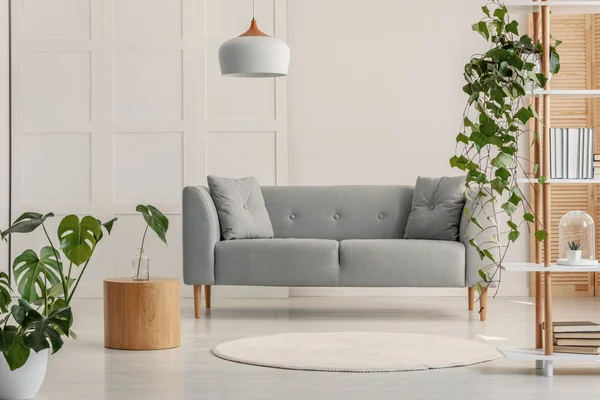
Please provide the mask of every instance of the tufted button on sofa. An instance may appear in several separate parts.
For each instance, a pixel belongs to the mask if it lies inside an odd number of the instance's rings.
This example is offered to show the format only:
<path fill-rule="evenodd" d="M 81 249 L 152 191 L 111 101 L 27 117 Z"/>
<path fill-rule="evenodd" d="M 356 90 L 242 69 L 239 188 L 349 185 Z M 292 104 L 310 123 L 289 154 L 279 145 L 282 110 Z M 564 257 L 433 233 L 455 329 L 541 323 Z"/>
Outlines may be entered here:
<path fill-rule="evenodd" d="M 206 187 L 185 187 L 183 194 L 183 239 L 184 282 L 189 285 L 229 285 L 313 287 L 469 287 L 481 281 L 478 271 L 483 265 L 475 249 L 468 244 L 468 219 L 463 212 L 460 238 L 456 241 L 403 239 L 414 193 L 414 186 L 333 186 L 329 187 L 263 187 L 262 191 L 273 228 L 275 239 L 222 240 L 216 207 Z"/>

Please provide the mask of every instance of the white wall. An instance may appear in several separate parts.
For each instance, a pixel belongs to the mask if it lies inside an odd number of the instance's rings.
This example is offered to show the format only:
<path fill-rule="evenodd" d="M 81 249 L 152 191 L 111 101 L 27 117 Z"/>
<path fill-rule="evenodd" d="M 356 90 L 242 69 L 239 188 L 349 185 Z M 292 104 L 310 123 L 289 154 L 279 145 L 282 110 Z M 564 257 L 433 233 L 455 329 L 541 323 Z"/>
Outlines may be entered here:
<path fill-rule="evenodd" d="M 448 166 L 448 159 L 452 155 L 464 105 L 462 70 L 465 63 L 484 41 L 469 28 L 480 16 L 479 2 L 471 0 L 415 2 L 382 0 L 363 1 L 329 0 L 290 0 L 288 7 L 288 36 L 293 55 L 289 78 L 289 105 L 290 183 L 295 185 L 322 184 L 386 184 L 413 183 L 418 175 L 433 176 L 457 173 Z"/>
<path fill-rule="evenodd" d="M 485 41 L 471 30 L 471 25 L 480 19 L 483 1 L 464 0 L 406 1 L 288 0 L 288 39 L 292 54 L 288 88 L 289 126 L 289 175 L 291 185 L 366 184 L 413 184 L 418 176 L 458 175 L 460 171 L 451 169 L 448 162 L 454 151 L 455 141 L 466 99 L 462 92 L 464 65 L 472 54 L 485 48 Z M 524 295 L 528 293 L 528 280 L 525 275 L 507 276 L 500 293 Z M 333 290 L 293 289 L 291 295 L 338 293 L 378 293 L 370 290 Z M 513 254 L 518 260 L 527 257 L 526 243 L 519 243 Z M 385 290 L 386 294 L 416 293 L 408 290 Z M 464 294 L 464 290 L 441 292 Z"/>
<path fill-rule="evenodd" d="M 98 117 L 111 134 L 121 132 L 107 141 L 97 134 L 103 130 L 91 124 L 66 127 L 97 136 L 109 150 L 95 155 L 109 158 L 89 170 L 98 174 L 91 182 L 86 175 L 78 175 L 83 186 L 94 185 L 100 179 L 102 185 L 91 192 L 91 202 L 76 205 L 79 211 L 100 210 L 104 217 L 120 213 L 120 234 L 100 257 L 85 292 L 90 295 L 100 295 L 100 280 L 106 276 L 127 274 L 141 224 L 131 212 L 139 194 L 148 188 L 134 175 L 114 171 L 126 182 L 101 173 L 103 166 L 111 170 L 133 150 L 126 140 L 139 134 L 150 140 L 155 152 L 168 151 L 168 144 L 185 147 L 186 153 L 174 152 L 169 155 L 169 175 L 160 175 L 156 191 L 144 196 L 144 202 L 164 202 L 173 217 L 171 245 L 164 249 L 158 241 L 152 242 L 154 273 L 180 276 L 180 227 L 179 204 L 171 202 L 176 189 L 171 176 L 181 176 L 184 183 L 201 183 L 207 172 L 226 175 L 255 174 L 265 183 L 304 185 L 353 184 L 413 184 L 418 175 L 438 176 L 457 173 L 448 166 L 465 101 L 461 91 L 463 65 L 471 54 L 486 45 L 469 27 L 479 19 L 482 1 L 467 0 L 423 2 L 384 0 L 358 1 L 336 0 L 286 0 L 268 0 L 257 0 L 257 17 L 263 30 L 285 38 L 287 14 L 287 40 L 293 52 L 290 76 L 276 81 L 225 80 L 217 75 L 216 48 L 224 40 L 245 31 L 251 3 L 245 0 L 187 0 L 115 1 L 116 10 L 111 9 L 113 1 L 49 0 L 42 2 L 15 0 L 26 15 L 15 39 L 26 52 L 51 51 L 48 61 L 60 62 L 74 53 L 84 60 L 81 50 L 97 51 L 89 79 L 96 79 L 99 98 L 111 99 L 113 49 L 125 57 L 116 57 L 115 69 L 131 67 L 145 60 L 136 50 L 183 51 L 184 69 L 171 68 L 180 77 L 182 104 L 173 97 L 157 97 L 151 91 L 159 88 L 151 78 L 149 86 L 138 82 L 134 72 L 116 83 L 116 91 L 129 88 L 130 97 L 115 97 L 116 104 L 102 103 Z M 143 97 L 160 109 L 186 115 L 178 121 L 149 121 L 151 116 L 133 105 Z M 528 294 L 528 281 L 525 275 L 505 276 L 502 294 Z M 35 198 L 40 193 L 27 191 L 41 180 L 19 164 L 19 194 Z M 15 212 L 33 208 L 71 210 L 69 203 L 64 206 L 40 200 L 29 204 L 18 199 Z M 53 127 L 36 117 L 28 138 L 39 143 L 39 128 L 54 130 L 50 134 L 65 134 L 65 126 Z M 29 85 L 30 101 L 38 101 L 41 91 L 52 87 Z M 145 73 L 165 71 L 170 65 L 146 62 Z M 522 242 L 512 256 L 517 260 L 527 256 L 526 243 Z M 42 102 L 24 105 L 51 118 Z M 6 207 L 6 191 L 0 191 L 0 226 L 4 226 L 2 206 Z M 80 75 L 72 72 L 48 78 L 68 80 Z M 5 169 L 0 168 L 0 188 L 7 188 Z M 78 117 L 86 112 L 79 101 L 73 105 Z M 5 125 L 3 101 L 0 96 L 0 125 Z M 382 294 L 407 294 L 408 290 L 378 291 Z M 160 167 L 143 158 L 139 160 L 143 167 Z M 5 164 L 7 155 L 0 145 L 0 165 Z M 86 90 L 82 95 L 89 95 L 89 86 L 73 85 L 73 89 Z M 6 81 L 0 78 L 0 95 L 5 96 Z M 236 154 L 229 153 L 235 143 L 244 143 Z M 0 129 L 0 144 L 6 142 L 6 129 Z M 6 56 L 0 64 L 0 75 L 5 74 Z M 48 63 L 42 63 L 40 73 L 48 73 Z M 464 290 L 444 292 L 464 295 Z M 105 73 L 95 76 L 95 67 Z M 8 54 L 1 46 L 0 54 Z"/>

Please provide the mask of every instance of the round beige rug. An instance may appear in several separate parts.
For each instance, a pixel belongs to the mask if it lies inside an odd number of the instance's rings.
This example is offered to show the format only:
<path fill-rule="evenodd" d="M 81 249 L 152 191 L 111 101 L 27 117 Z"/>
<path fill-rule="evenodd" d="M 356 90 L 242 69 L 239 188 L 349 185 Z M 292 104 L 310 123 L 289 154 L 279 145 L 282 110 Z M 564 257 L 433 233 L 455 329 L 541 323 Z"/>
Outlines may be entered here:
<path fill-rule="evenodd" d="M 253 365 L 286 369 L 339 372 L 385 372 L 414 371 L 465 366 L 493 360 L 500 357 L 495 347 L 482 343 L 454 337 L 422 334 L 359 332 L 333 332 L 329 333 L 291 333 L 242 339 L 219 344 L 211 350 L 216 356 L 226 360 Z"/>

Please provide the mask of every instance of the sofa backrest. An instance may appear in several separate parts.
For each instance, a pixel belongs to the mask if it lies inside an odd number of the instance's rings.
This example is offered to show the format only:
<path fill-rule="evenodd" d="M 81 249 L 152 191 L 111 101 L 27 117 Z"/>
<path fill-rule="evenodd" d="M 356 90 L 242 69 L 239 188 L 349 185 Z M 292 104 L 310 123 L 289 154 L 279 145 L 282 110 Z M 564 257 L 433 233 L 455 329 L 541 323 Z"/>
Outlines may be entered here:
<path fill-rule="evenodd" d="M 261 187 L 267 208 L 273 226 L 275 238 L 311 238 L 341 240 L 348 239 L 394 239 L 403 238 L 405 228 L 410 211 L 415 186 L 277 186 Z"/>

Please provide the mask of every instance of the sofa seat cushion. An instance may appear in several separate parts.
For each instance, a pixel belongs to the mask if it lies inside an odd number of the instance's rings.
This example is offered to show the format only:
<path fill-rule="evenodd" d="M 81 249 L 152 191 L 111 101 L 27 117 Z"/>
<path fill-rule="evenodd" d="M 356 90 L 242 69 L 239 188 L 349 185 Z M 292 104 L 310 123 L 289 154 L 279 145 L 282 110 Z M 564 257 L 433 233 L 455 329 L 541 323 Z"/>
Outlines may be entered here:
<path fill-rule="evenodd" d="M 339 271 L 339 242 L 332 240 L 310 239 L 250 239 L 248 240 L 220 241 L 215 248 L 215 283 L 221 285 L 276 286 L 337 286 Z"/>
<path fill-rule="evenodd" d="M 448 241 L 395 239 L 397 240 L 345 240 L 340 242 L 340 286 L 369 287 L 465 287 L 465 248 L 462 243 Z"/>

